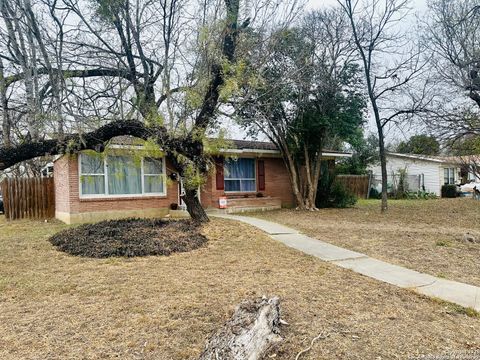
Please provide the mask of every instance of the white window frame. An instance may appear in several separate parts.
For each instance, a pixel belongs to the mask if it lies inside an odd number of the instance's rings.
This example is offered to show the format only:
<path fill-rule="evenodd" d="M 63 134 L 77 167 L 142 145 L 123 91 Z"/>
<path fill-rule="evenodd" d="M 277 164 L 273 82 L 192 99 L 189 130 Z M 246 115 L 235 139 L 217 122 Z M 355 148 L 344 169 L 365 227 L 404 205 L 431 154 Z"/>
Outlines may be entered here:
<path fill-rule="evenodd" d="M 228 191 L 224 190 L 225 193 L 230 194 L 237 194 L 256 193 L 257 191 L 257 163 L 256 158 L 246 157 L 240 157 L 236 160 L 245 159 L 253 159 L 254 165 L 254 178 L 226 178 L 225 175 L 226 167 L 225 163 L 226 159 L 224 162 L 224 189 L 226 189 L 226 187 L 225 182 L 230 180 L 232 181 L 239 180 L 241 185 L 241 180 L 254 180 L 255 184 L 255 190 L 251 191 L 241 191 L 243 190 L 235 191 Z"/>
<path fill-rule="evenodd" d="M 155 197 L 167 197 L 166 165 L 166 161 L 165 157 L 156 158 L 162 160 L 162 167 L 163 187 L 164 191 L 160 193 L 145 193 L 144 180 L 144 158 L 152 156 L 141 156 L 141 188 L 142 192 L 137 194 L 108 194 L 108 155 L 103 158 L 104 174 L 83 174 L 81 167 L 81 160 L 82 152 L 78 156 L 78 173 L 79 199 L 100 199 L 123 198 L 130 198 Z M 81 176 L 104 176 L 104 182 L 105 194 L 82 194 L 82 183 Z M 158 174 L 145 174 L 148 175 L 160 175 Z"/>
<path fill-rule="evenodd" d="M 456 168 L 452 167 L 446 167 L 444 168 L 443 181 L 444 185 L 451 185 L 455 184 L 456 180 L 455 171 L 456 173 Z M 447 171 L 448 181 L 449 182 L 445 182 L 445 171 Z M 453 178 L 453 182 L 451 183 L 450 184 L 451 174 Z"/>
<path fill-rule="evenodd" d="M 150 156 L 142 156 L 141 161 L 141 180 L 142 194 L 145 196 L 151 196 L 149 195 L 158 196 L 166 196 L 167 183 L 166 182 L 166 162 L 165 157 L 158 158 L 154 158 Z M 150 192 L 146 193 L 145 190 L 145 176 L 158 176 L 163 177 L 163 187 L 164 191 L 161 193 Z M 162 161 L 162 174 L 146 174 L 145 172 L 144 161 L 146 157 Z"/>

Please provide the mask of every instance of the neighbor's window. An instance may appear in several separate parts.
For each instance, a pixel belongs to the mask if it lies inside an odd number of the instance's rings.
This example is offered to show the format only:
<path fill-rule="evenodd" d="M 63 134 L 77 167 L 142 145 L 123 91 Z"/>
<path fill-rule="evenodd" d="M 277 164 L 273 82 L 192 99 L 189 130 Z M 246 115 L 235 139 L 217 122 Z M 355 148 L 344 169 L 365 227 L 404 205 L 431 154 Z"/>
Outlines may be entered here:
<path fill-rule="evenodd" d="M 135 161 L 133 157 L 126 155 L 109 155 L 105 157 L 83 153 L 80 156 L 80 173 L 81 195 L 86 196 L 106 195 L 113 196 L 152 194 L 159 194 L 164 195 L 166 189 L 164 168 L 164 159 L 158 159 L 146 157 L 142 158 L 140 162 Z"/>
<path fill-rule="evenodd" d="M 444 184 L 454 184 L 455 182 L 455 178 L 454 171 L 455 173 L 455 168 L 444 168 Z"/>
<path fill-rule="evenodd" d="M 255 160 L 256 159 L 250 158 L 240 158 L 236 160 L 229 159 L 225 161 L 224 168 L 224 176 L 225 192 L 256 192 Z"/>

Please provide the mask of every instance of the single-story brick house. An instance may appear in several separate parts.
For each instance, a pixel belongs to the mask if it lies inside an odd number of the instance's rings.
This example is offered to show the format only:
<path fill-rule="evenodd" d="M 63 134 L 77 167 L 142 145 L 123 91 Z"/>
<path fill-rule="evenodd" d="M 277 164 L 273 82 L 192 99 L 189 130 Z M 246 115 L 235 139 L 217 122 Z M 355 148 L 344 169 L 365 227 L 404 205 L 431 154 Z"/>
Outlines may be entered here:
<path fill-rule="evenodd" d="M 67 155 L 59 157 L 54 161 L 54 175 L 56 206 L 56 217 L 67 223 L 76 223 L 126 217 L 158 217 L 179 213 L 170 209 L 176 205 L 182 208 L 181 194 L 182 182 L 176 176 L 176 171 L 168 159 L 141 156 L 143 146 L 133 139 L 126 137 L 120 137 L 112 140 L 109 146 L 117 149 L 114 155 L 99 156 L 86 151 L 76 155 Z M 270 209 L 294 206 L 295 202 L 288 174 L 280 153 L 272 143 L 266 142 L 232 140 L 235 148 L 222 150 L 221 155 L 217 159 L 215 169 L 200 190 L 200 201 L 205 208 L 219 208 L 219 200 L 227 198 L 227 212 L 237 212 L 255 208 L 262 209 Z M 324 158 L 334 163 L 336 159 L 350 156 L 350 154 L 324 150 Z"/>

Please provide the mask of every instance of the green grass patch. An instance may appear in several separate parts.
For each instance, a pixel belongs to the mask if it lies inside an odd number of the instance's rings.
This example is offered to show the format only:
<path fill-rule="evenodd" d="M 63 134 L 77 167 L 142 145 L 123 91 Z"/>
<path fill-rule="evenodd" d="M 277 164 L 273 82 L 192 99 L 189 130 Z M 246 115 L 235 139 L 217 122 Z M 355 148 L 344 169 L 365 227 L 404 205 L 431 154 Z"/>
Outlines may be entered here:
<path fill-rule="evenodd" d="M 446 308 L 446 312 L 450 314 L 460 315 L 464 315 L 472 318 L 476 318 L 480 319 L 480 312 L 470 307 L 465 307 L 455 303 L 450 302 L 437 298 L 433 297 L 432 300 L 437 303 L 445 307 Z"/>
<path fill-rule="evenodd" d="M 443 247 L 451 247 L 452 245 L 450 241 L 443 239 L 439 240 L 437 240 L 435 244 L 436 246 Z"/>

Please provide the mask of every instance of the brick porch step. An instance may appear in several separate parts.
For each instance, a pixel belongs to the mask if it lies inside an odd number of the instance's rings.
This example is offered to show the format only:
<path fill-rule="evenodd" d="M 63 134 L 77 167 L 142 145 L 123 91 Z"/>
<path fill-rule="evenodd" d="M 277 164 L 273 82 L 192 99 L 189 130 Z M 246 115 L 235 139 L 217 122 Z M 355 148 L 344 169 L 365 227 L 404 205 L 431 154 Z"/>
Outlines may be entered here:
<path fill-rule="evenodd" d="M 239 213 L 249 211 L 262 211 L 280 209 L 281 207 L 281 199 L 276 197 L 254 197 L 250 198 L 227 198 L 227 206 L 226 213 Z"/>

